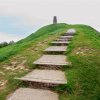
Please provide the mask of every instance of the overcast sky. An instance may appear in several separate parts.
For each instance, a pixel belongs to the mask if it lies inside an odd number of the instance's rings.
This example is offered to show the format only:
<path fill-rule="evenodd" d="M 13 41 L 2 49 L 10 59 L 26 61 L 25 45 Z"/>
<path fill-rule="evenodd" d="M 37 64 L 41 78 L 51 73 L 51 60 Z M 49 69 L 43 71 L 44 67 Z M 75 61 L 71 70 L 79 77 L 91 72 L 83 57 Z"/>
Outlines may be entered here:
<path fill-rule="evenodd" d="M 0 42 L 4 41 L 8 41 L 12 40 L 17 41 L 27 36 L 38 29 L 40 27 L 47 24 L 51 24 L 52 22 L 52 18 L 55 14 L 58 18 L 58 22 L 62 22 L 70 24 L 86 24 L 91 26 L 100 31 L 100 0 L 0 0 Z"/>

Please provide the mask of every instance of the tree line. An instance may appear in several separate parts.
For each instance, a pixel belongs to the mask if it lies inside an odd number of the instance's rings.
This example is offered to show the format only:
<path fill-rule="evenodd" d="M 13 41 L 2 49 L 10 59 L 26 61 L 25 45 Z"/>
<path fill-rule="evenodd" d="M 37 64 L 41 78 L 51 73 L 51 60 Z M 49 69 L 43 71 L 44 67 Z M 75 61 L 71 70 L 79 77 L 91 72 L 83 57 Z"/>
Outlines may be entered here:
<path fill-rule="evenodd" d="M 9 43 L 5 42 L 0 43 L 0 48 L 7 47 L 5 46 L 11 45 L 15 43 L 14 41 L 10 41 Z"/>

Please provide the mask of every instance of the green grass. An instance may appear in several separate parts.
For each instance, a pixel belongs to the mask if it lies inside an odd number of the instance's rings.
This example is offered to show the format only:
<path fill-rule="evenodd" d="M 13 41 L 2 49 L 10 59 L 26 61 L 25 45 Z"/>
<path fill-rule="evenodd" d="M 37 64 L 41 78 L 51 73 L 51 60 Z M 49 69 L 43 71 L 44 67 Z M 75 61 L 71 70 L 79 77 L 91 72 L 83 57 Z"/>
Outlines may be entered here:
<path fill-rule="evenodd" d="M 59 32 L 62 28 L 62 30 L 66 28 L 66 24 L 58 24 L 56 25 L 50 25 L 43 27 L 36 32 L 32 34 L 26 38 L 20 41 L 13 45 L 5 47 L 6 48 L 1 48 L 0 51 L 0 61 L 3 61 L 7 59 L 11 56 L 17 54 L 22 51 L 26 49 L 31 46 L 33 42 L 38 40 L 38 38 L 42 36 L 43 38 L 45 34 L 46 35 L 53 35 L 55 32 L 55 30 L 57 34 L 57 30 Z"/>
<path fill-rule="evenodd" d="M 77 31 L 77 35 L 76 35 L 71 43 L 68 48 L 67 55 L 69 59 L 72 63 L 72 68 L 66 70 L 65 73 L 68 80 L 68 86 L 72 89 L 71 92 L 72 93 L 64 93 L 60 95 L 60 99 L 63 100 L 100 100 L 100 39 L 99 35 L 100 33 L 95 30 L 92 28 L 88 26 L 82 25 L 75 25 L 71 27 L 74 27 Z"/>
<path fill-rule="evenodd" d="M 75 36 L 69 46 L 67 51 L 66 52 L 66 56 L 68 56 L 68 59 L 72 62 L 72 66 L 70 68 L 64 69 L 68 82 L 68 84 L 64 86 L 60 86 L 55 89 L 58 91 L 59 91 L 59 96 L 60 100 L 99 100 L 100 98 L 100 33 L 88 26 L 84 25 L 72 25 L 62 24 L 59 24 L 55 25 L 49 25 L 44 27 L 40 29 L 36 32 L 32 34 L 28 37 L 20 41 L 13 45 L 6 47 L 0 49 L 0 71 L 4 72 L 5 74 L 6 75 L 1 75 L 0 73 L 0 80 L 6 80 L 8 81 L 3 90 L 0 90 L 0 100 L 5 100 L 5 99 L 8 95 L 9 94 L 16 90 L 16 88 L 23 87 L 25 87 L 25 85 L 21 82 L 17 80 L 14 79 L 14 78 L 19 76 L 20 77 L 24 75 L 37 66 L 32 65 L 33 61 L 34 61 L 40 57 L 43 53 L 43 50 L 48 47 L 50 42 L 61 34 L 65 32 L 66 32 L 66 30 L 70 28 L 74 28 L 78 31 L 77 32 Z M 12 61 L 16 61 L 19 63 L 20 63 L 24 60 L 28 60 L 27 61 L 25 64 L 25 66 L 29 69 L 28 71 L 24 70 L 19 70 L 19 69 L 14 71 L 3 69 L 4 65 L 9 66 L 7 65 L 12 66 L 11 63 Z M 21 58 L 21 57 L 25 57 L 26 58 Z"/>

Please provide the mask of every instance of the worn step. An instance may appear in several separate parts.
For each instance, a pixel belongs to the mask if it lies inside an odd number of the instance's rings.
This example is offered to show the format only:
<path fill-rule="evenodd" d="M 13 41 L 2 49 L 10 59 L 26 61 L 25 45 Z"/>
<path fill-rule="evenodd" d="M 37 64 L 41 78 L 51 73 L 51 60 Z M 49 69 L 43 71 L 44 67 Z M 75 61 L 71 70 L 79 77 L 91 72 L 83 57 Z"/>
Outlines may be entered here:
<path fill-rule="evenodd" d="M 49 90 L 36 89 L 26 88 L 20 88 L 16 90 L 7 100 L 60 100 L 58 98 L 58 94 Z"/>
<path fill-rule="evenodd" d="M 55 41 L 51 42 L 52 45 L 57 46 L 65 46 L 69 44 L 71 42 L 67 41 Z"/>
<path fill-rule="evenodd" d="M 66 39 L 70 40 L 75 36 L 60 36 L 60 39 Z"/>
<path fill-rule="evenodd" d="M 42 66 L 47 65 L 49 66 L 46 67 L 51 67 L 49 65 L 54 66 L 52 67 L 56 66 L 60 66 L 69 65 L 69 61 L 68 63 L 67 59 L 65 55 L 43 55 L 43 56 L 33 63 L 33 64 L 40 65 L 44 65 Z"/>
<path fill-rule="evenodd" d="M 60 85 L 67 84 L 67 81 L 63 71 L 55 70 L 41 70 L 35 69 L 37 70 L 34 70 L 25 76 L 21 78 L 16 78 L 19 79 L 28 83 L 29 81 L 29 86 L 31 82 L 31 87 L 33 84 L 33 87 L 44 88 L 48 87 L 52 87 Z"/>
<path fill-rule="evenodd" d="M 72 39 L 68 39 L 64 38 L 65 39 L 58 38 L 60 39 L 56 39 L 53 41 L 70 41 Z"/>
<path fill-rule="evenodd" d="M 70 29 L 63 35 L 69 36 L 71 36 L 75 35 L 76 31 L 75 29 Z"/>
<path fill-rule="evenodd" d="M 67 47 L 65 46 L 51 46 L 49 47 L 43 51 L 47 52 L 60 52 L 61 53 L 66 51 Z"/>
<path fill-rule="evenodd" d="M 67 33 L 63 34 L 63 36 L 74 36 L 76 34 L 74 33 Z"/>

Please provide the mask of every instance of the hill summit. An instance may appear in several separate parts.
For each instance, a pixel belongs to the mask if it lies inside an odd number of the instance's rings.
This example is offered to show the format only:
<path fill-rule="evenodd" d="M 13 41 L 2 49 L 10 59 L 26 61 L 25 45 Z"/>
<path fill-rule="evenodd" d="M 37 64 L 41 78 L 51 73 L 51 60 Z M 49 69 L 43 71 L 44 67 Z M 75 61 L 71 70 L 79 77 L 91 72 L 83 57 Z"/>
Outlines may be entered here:
<path fill-rule="evenodd" d="M 63 78 L 65 83 L 67 78 L 67 84 L 63 84 L 53 88 L 54 91 L 58 93 L 59 97 L 59 100 L 68 100 L 66 99 L 73 100 L 99 100 L 100 98 L 100 70 L 100 33 L 91 27 L 86 25 L 71 25 L 63 23 L 59 24 L 53 24 L 45 26 L 41 28 L 37 31 L 26 38 L 19 41 L 12 45 L 2 48 L 0 48 L 0 100 L 4 100 L 14 91 L 18 88 L 21 87 L 28 87 L 28 85 L 19 80 L 16 79 L 16 77 L 20 77 L 19 78 L 24 76 L 28 73 L 37 68 L 33 63 L 34 62 L 38 64 L 45 63 L 40 60 L 45 58 L 38 59 L 43 55 L 45 49 L 49 47 L 51 43 L 55 44 L 60 43 L 58 44 L 64 43 L 63 49 L 65 53 L 62 57 L 60 53 L 58 58 L 58 53 L 54 53 L 52 54 L 56 56 L 52 58 L 56 59 L 54 60 L 51 59 L 52 57 L 48 60 L 49 59 L 45 59 L 50 63 L 51 63 L 55 64 L 55 60 L 58 64 L 64 62 L 62 63 L 66 65 L 65 67 L 64 65 L 62 71 L 64 71 L 64 75 L 62 72 L 57 71 L 57 74 L 51 74 L 56 76 L 57 77 L 53 77 L 54 79 L 58 77 L 56 75 L 60 75 L 64 76 L 65 74 L 65 78 L 62 77 L 62 79 L 59 83 L 63 81 Z M 71 37 L 70 36 L 67 38 L 67 42 L 62 42 L 61 40 L 65 38 L 63 35 L 64 34 L 70 29 L 76 29 L 75 33 L 76 32 L 73 38 L 69 44 L 69 42 Z M 72 63 L 67 63 L 66 64 L 65 59 L 71 62 Z M 40 69 L 38 72 L 42 73 L 46 71 L 41 72 Z M 60 38 L 60 42 L 56 42 L 53 40 L 59 41 Z M 68 46 L 65 50 L 64 46 Z M 48 94 L 53 94 L 50 92 L 48 92 Z M 51 50 L 50 47 L 49 50 Z M 52 72 L 53 71 L 49 72 L 52 73 Z M 54 70 L 53 73 L 55 73 Z M 74 30 L 69 30 L 72 31 Z M 58 47 L 57 50 L 59 49 Z M 62 49 L 61 47 L 60 50 Z M 50 78 L 52 77 L 47 77 Z"/>

